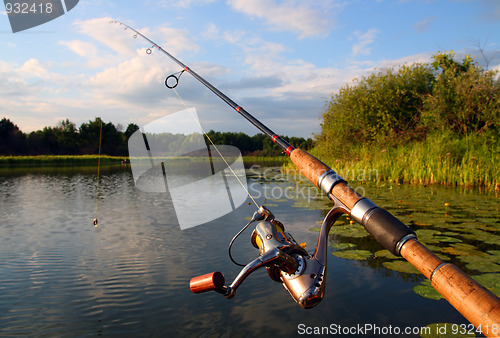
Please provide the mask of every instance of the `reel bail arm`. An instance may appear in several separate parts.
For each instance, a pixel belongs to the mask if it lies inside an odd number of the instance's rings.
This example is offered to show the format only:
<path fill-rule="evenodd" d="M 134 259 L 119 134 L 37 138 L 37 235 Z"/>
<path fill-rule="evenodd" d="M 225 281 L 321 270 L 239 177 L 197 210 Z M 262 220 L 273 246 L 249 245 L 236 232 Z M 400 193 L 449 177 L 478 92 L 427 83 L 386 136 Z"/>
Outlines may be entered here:
<path fill-rule="evenodd" d="M 291 273 L 295 272 L 298 266 L 298 263 L 296 259 L 277 248 L 274 248 L 256 258 L 245 266 L 229 286 L 224 286 L 225 280 L 223 274 L 217 271 L 215 272 L 192 278 L 190 282 L 190 288 L 193 293 L 201 293 L 209 291 L 216 291 L 223 294 L 226 298 L 230 299 L 233 298 L 237 289 L 250 274 L 261 267 L 275 265 Z"/>

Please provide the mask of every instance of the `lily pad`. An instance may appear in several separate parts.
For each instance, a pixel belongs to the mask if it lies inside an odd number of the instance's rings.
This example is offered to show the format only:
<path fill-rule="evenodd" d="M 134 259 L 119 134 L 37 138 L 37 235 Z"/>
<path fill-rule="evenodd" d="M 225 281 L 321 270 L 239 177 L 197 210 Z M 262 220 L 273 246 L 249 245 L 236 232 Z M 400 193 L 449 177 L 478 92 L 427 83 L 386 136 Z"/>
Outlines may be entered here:
<path fill-rule="evenodd" d="M 331 231 L 330 229 L 330 234 L 340 235 L 341 236 L 355 238 L 361 238 L 370 236 L 363 226 L 356 224 L 352 224 L 354 225 L 348 225 L 332 226 Z"/>
<path fill-rule="evenodd" d="M 335 242 L 329 245 L 331 246 L 331 247 L 338 250 L 342 250 L 352 248 L 357 246 L 356 244 L 350 243 L 343 243 Z"/>
<path fill-rule="evenodd" d="M 419 229 L 415 232 L 416 234 L 418 239 L 423 243 L 428 244 L 434 243 L 438 243 L 441 242 L 434 237 L 436 235 L 440 235 L 441 233 L 440 231 L 429 229 Z"/>
<path fill-rule="evenodd" d="M 484 254 L 479 256 L 480 255 L 460 256 L 458 258 L 459 260 L 465 263 L 472 263 L 470 264 L 484 262 L 497 263 L 499 258 L 493 255 Z"/>
<path fill-rule="evenodd" d="M 480 241 L 486 244 L 497 244 L 497 246 L 500 242 L 500 236 L 496 235 L 490 233 L 485 231 L 478 230 L 466 231 L 470 233 L 467 233 L 462 235 L 464 238 L 472 240 Z"/>
<path fill-rule="evenodd" d="M 439 253 L 435 253 L 435 255 L 439 257 L 439 258 L 444 261 L 448 261 L 451 259 L 447 256 Z"/>
<path fill-rule="evenodd" d="M 442 247 L 437 246 L 429 244 L 425 244 L 426 248 L 435 253 L 436 253 L 442 250 Z"/>
<path fill-rule="evenodd" d="M 385 262 L 384 261 L 383 266 L 389 269 L 394 270 L 400 272 L 416 274 L 420 274 L 420 273 L 414 266 L 407 262 L 402 260 L 397 260 L 395 261 Z"/>
<path fill-rule="evenodd" d="M 378 258 L 398 259 L 402 259 L 401 258 L 394 255 L 387 250 L 383 249 L 385 250 L 380 250 L 374 253 L 374 256 Z"/>
<path fill-rule="evenodd" d="M 457 232 L 460 233 L 466 232 L 471 229 L 476 229 L 478 225 L 476 224 L 478 223 L 470 222 L 465 222 L 462 220 L 453 221 L 453 217 L 449 217 L 448 220 L 443 223 L 438 223 L 434 225 L 434 227 L 441 228 L 444 230 Z"/>
<path fill-rule="evenodd" d="M 462 242 L 461 240 L 456 238 L 442 235 L 437 235 L 439 236 L 434 236 L 434 240 L 435 238 L 438 242 L 442 242 L 457 243 Z"/>
<path fill-rule="evenodd" d="M 449 247 L 442 248 L 442 252 L 448 253 L 456 256 L 460 256 L 459 258 L 467 256 L 487 256 L 487 254 L 478 250 L 475 246 L 469 244 L 461 243 L 457 243 L 453 244 Z"/>
<path fill-rule="evenodd" d="M 498 258 L 500 262 L 500 251 L 500 250 L 488 250 L 487 252 L 492 255 L 494 256 L 498 256 L 499 258 Z"/>
<path fill-rule="evenodd" d="M 457 258 L 464 263 L 467 263 L 466 266 L 468 269 L 475 270 L 481 272 L 500 272 L 500 265 L 496 263 L 498 263 L 498 257 L 494 255 L 487 255 L 487 254 L 480 256 L 461 256 Z"/>
<path fill-rule="evenodd" d="M 346 250 L 344 251 L 336 251 L 332 252 L 332 254 L 338 257 L 346 259 L 359 260 L 365 260 L 372 256 L 372 252 L 365 250 Z"/>
<path fill-rule="evenodd" d="M 434 224 L 430 223 L 423 223 L 411 221 L 410 223 L 411 223 L 416 226 L 422 227 L 427 226 L 431 226 Z M 414 214 L 416 216 L 420 216 L 415 214 Z"/>
<path fill-rule="evenodd" d="M 431 286 L 431 282 L 427 279 L 425 280 L 419 284 L 413 287 L 414 292 L 420 296 L 426 298 L 434 300 L 439 300 L 445 298 L 440 294 Z"/>
<path fill-rule="evenodd" d="M 462 242 L 461 240 L 451 236 L 443 234 L 439 231 L 431 229 L 418 229 L 416 232 L 417 237 L 422 243 L 429 244 L 436 244 L 444 242 L 453 243 L 457 243 Z M 458 233 L 452 232 L 446 232 L 449 234 L 453 234 L 458 235 Z"/>
<path fill-rule="evenodd" d="M 471 264 L 467 264 L 466 267 L 471 270 L 475 270 L 481 272 L 500 272 L 500 265 L 495 263 L 481 262 L 479 263 Z"/>
<path fill-rule="evenodd" d="M 460 236 L 461 234 L 457 232 L 449 231 L 445 231 L 447 232 L 443 232 L 442 235 L 449 236 Z"/>
<path fill-rule="evenodd" d="M 470 330 L 466 332 L 461 331 L 457 333 L 457 324 L 449 323 L 434 323 L 428 325 L 422 329 L 420 336 L 422 338 L 454 338 L 461 337 L 459 338 L 475 337 L 474 331 Z"/>
<path fill-rule="evenodd" d="M 473 278 L 486 288 L 499 297 L 500 297 L 500 274 L 496 273 L 486 273 L 488 274 L 476 275 L 471 277 Z"/>

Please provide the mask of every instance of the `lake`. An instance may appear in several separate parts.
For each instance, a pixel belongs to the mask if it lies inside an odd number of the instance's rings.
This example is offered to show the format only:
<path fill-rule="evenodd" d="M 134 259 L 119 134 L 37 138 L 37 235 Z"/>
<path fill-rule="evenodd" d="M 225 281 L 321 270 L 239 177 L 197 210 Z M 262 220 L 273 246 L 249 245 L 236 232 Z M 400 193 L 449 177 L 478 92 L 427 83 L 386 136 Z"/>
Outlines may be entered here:
<path fill-rule="evenodd" d="M 269 337 L 300 336 L 315 329 L 344 330 L 362 327 L 382 330 L 416 328 L 435 323 L 467 324 L 464 318 L 444 300 L 435 300 L 427 294 L 425 278 L 382 250 L 380 245 L 345 217 L 338 221 L 331 231 L 325 299 L 316 307 L 308 310 L 300 308 L 281 285 L 271 280 L 264 269 L 255 272 L 245 281 L 231 301 L 216 292 L 196 295 L 189 290 L 189 280 L 194 276 L 218 270 L 224 273 L 227 283 L 233 280 L 240 268 L 232 264 L 227 255 L 228 242 L 248 221 L 256 209 L 248 200 L 234 211 L 211 222 L 181 231 L 167 194 L 142 192 L 135 188 L 130 166 L 101 168 L 98 198 L 96 203 L 96 168 L 1 169 L 0 175 L 0 336 L 96 336 Z M 480 276 L 492 291 L 500 292 L 500 203 L 497 195 L 437 186 L 424 187 L 354 182 L 353 187 L 363 187 L 365 196 L 387 209 L 416 231 L 420 239 L 443 258 L 457 265 L 471 275 Z M 266 205 L 300 244 L 305 241 L 311 254 L 316 244 L 317 230 L 331 203 L 299 178 L 292 179 L 271 168 L 254 168 L 247 171 L 248 184 L 258 203 Z M 252 229 L 247 229 L 234 245 L 233 254 L 237 261 L 248 262 L 259 254 L 249 241 Z M 377 331 L 366 331 L 367 336 L 378 336 Z M 99 220 L 97 227 L 92 224 L 96 215 Z M 192 197 L 194 209 L 197 195 Z"/>

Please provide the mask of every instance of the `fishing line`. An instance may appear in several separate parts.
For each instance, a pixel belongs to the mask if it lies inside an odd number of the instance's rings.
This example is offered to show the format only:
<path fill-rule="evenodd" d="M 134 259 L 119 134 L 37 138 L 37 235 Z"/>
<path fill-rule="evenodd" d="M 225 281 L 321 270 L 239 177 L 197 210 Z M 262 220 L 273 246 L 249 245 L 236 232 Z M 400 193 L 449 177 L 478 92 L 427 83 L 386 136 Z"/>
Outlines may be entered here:
<path fill-rule="evenodd" d="M 139 36 L 153 45 L 146 49 L 146 54 L 151 55 L 154 48 L 156 48 L 176 62 L 180 66 L 184 69 L 179 72 L 175 73 L 167 77 L 165 81 L 166 86 L 174 91 L 184 106 L 189 109 L 175 89 L 178 84 L 180 76 L 186 71 L 190 72 L 194 76 L 205 85 L 209 84 L 207 83 L 197 76 L 196 77 L 194 72 L 190 71 L 188 67 L 174 57 L 150 39 L 135 29 L 121 22 L 112 20 L 110 23 L 115 23 L 125 27 L 125 30 L 130 29 L 135 33 L 133 37 L 136 38 Z M 198 120 L 191 113 L 191 116 L 197 123 L 204 134 L 227 166 L 238 181 L 257 208 L 259 208 L 259 206 L 253 197 L 225 159 L 206 132 L 204 130 Z M 209 88 L 226 102 L 229 103 L 230 100 L 219 95 L 213 86 L 208 86 Z M 231 105 L 235 110 L 241 114 L 242 108 L 233 103 Z M 167 82 L 170 78 L 175 80 L 175 84 L 171 85 Z M 277 139 L 281 140 L 278 135 L 272 137 L 274 143 Z M 265 133 L 269 135 L 273 133 L 265 128 Z"/>
<path fill-rule="evenodd" d="M 233 175 L 234 176 L 250 198 L 257 208 L 259 208 L 259 206 L 253 197 L 240 179 L 222 154 L 209 136 L 205 131 L 201 125 L 198 120 L 193 114 L 192 112 L 185 103 L 179 94 L 175 89 L 176 84 L 175 86 L 169 88 L 173 90 L 181 102 L 184 106 L 189 111 L 191 116 L 193 119 L 198 125 L 218 154 L 222 159 Z M 181 75 L 182 73 L 184 71 L 181 71 Z"/>
<path fill-rule="evenodd" d="M 102 128 L 103 122 L 102 124 L 102 119 L 100 119 L 100 129 L 98 157 L 97 174 L 96 193 L 96 197 L 95 216 L 96 216 L 93 221 L 94 226 L 97 227 L 98 221 L 97 215 L 98 211 L 98 198 L 99 186 L 100 168 L 101 150 L 102 132 Z"/>

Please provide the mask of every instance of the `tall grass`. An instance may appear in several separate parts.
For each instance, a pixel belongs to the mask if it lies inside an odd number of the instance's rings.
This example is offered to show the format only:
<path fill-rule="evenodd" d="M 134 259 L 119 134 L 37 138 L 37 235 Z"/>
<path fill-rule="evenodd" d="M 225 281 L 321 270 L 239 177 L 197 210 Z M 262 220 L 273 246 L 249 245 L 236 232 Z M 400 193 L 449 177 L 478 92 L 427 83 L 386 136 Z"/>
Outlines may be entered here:
<path fill-rule="evenodd" d="M 500 190 L 500 145 L 496 142 L 490 142 L 482 137 L 472 137 L 460 138 L 444 134 L 442 135 L 429 135 L 425 141 L 412 143 L 402 146 L 387 148 L 369 146 L 359 146 L 354 148 L 348 157 L 337 157 L 333 154 L 322 154 L 313 150 L 313 153 L 334 169 L 348 181 L 387 181 L 414 184 L 438 184 L 454 186 L 479 188 L 487 190 Z"/>

